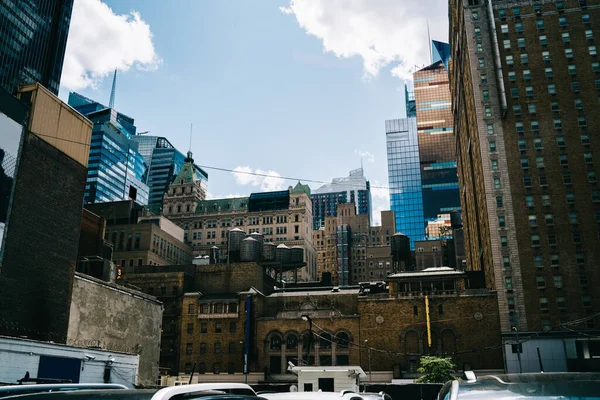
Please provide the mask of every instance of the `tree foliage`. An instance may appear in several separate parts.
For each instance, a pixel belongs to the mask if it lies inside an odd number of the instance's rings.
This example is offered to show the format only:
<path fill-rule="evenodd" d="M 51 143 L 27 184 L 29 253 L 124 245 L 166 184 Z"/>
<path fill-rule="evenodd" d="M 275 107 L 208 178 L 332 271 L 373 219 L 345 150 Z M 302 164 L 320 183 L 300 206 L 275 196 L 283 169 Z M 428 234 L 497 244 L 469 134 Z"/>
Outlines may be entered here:
<path fill-rule="evenodd" d="M 420 366 L 417 371 L 424 375 L 414 381 L 418 383 L 444 383 L 448 381 L 456 379 L 455 372 L 456 367 L 451 358 L 432 356 L 423 356 L 420 360 Z"/>

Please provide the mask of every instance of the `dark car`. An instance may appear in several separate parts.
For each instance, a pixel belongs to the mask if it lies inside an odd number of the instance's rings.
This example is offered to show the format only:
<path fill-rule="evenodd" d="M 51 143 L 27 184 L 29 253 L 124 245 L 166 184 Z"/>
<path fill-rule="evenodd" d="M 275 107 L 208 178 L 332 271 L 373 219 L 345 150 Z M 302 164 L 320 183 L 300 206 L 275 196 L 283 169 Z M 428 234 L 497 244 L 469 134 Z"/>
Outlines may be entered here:
<path fill-rule="evenodd" d="M 600 374 L 596 373 L 527 373 L 523 374 L 494 375 L 486 376 L 467 381 L 452 381 L 445 384 L 438 395 L 437 400 L 449 400 L 478 399 L 493 400 L 497 399 L 508 400 L 527 400 L 557 399 L 566 400 L 573 399 L 600 400 Z"/>
<path fill-rule="evenodd" d="M 126 386 L 119 384 L 94 384 L 67 383 L 65 384 L 28 384 L 4 386 L 0 386 L 0 398 L 17 395 L 37 393 L 62 391 L 89 390 L 127 389 Z"/>

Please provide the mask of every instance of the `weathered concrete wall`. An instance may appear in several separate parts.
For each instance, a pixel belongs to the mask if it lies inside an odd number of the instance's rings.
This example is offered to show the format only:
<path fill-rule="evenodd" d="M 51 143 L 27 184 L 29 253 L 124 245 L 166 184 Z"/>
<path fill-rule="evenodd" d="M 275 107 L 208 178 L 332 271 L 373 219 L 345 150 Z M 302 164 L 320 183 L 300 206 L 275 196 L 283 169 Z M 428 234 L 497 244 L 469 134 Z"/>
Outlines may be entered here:
<path fill-rule="evenodd" d="M 108 350 L 137 353 L 140 357 L 138 383 L 147 385 L 155 383 L 158 376 L 158 367 L 163 308 L 162 303 L 152 296 L 114 284 L 104 282 L 82 274 L 76 274 L 74 280 L 67 343 L 83 347 L 96 346 Z"/>

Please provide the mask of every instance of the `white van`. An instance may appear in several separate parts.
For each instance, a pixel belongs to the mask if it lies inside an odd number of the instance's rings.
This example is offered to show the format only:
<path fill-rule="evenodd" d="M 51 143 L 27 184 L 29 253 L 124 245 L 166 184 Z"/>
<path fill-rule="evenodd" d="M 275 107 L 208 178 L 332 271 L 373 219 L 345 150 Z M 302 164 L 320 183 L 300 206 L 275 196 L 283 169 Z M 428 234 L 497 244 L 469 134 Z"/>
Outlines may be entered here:
<path fill-rule="evenodd" d="M 211 390 L 223 392 L 229 394 L 256 396 L 256 392 L 249 385 L 241 383 L 233 383 L 222 382 L 218 383 L 202 383 L 187 385 L 179 385 L 163 389 L 164 396 L 161 396 L 161 391 L 157 392 L 153 400 L 165 400 L 173 395 L 181 393 L 188 393 L 196 391 L 211 391 Z"/>

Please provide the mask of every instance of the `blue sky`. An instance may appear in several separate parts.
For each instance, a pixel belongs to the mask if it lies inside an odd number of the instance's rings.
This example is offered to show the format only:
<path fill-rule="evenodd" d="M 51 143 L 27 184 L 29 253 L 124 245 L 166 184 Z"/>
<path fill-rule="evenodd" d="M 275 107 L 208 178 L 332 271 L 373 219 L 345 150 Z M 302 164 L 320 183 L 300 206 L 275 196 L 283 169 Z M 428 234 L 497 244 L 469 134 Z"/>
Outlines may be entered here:
<path fill-rule="evenodd" d="M 193 126 L 192 150 L 197 164 L 227 168 L 242 167 L 280 175 L 328 181 L 360 166 L 360 153 L 370 153 L 364 157 L 365 174 L 375 185 L 388 186 L 384 119 L 404 117 L 403 82 L 394 69 L 422 56 L 422 48 L 411 58 L 402 59 L 387 38 L 390 34 L 373 32 L 372 43 L 360 44 L 369 23 L 384 24 L 365 20 L 362 28 L 335 23 L 337 17 L 353 11 L 321 8 L 337 2 L 318 4 L 320 0 L 295 1 L 213 1 L 177 0 L 169 2 L 154 0 L 106 0 L 109 11 L 96 0 L 76 0 L 71 35 L 60 97 L 66 99 L 70 89 L 108 104 L 112 75 L 106 72 L 119 65 L 115 108 L 135 119 L 138 130 L 166 137 L 183 152 L 187 150 L 191 122 Z M 296 182 L 260 179 L 209 170 L 209 195 L 218 197 L 286 187 Z M 374 194 L 375 210 L 389 207 L 386 192 L 381 190 Z M 74 79 L 73 60 L 80 64 L 79 76 L 86 76 L 87 83 Z M 96 33 L 90 38 L 78 33 L 81 26 Z M 385 13 L 391 2 L 374 1 L 382 6 L 379 11 Z M 320 13 L 322 18 L 311 19 L 311 15 Z M 415 34 L 422 37 L 422 26 Z M 315 6 L 317 13 L 308 8 Z"/>

